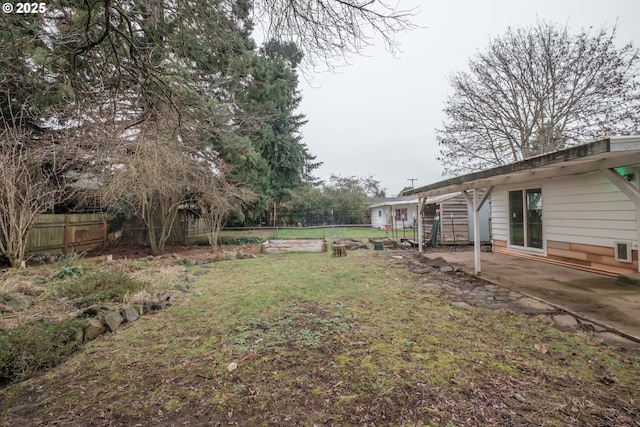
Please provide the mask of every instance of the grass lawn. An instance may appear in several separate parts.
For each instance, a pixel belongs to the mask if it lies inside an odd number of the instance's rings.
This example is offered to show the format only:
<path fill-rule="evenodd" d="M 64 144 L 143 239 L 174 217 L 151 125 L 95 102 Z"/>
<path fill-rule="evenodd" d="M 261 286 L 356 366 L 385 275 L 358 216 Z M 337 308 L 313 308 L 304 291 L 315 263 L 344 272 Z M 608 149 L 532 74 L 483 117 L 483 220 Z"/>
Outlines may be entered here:
<path fill-rule="evenodd" d="M 220 236 L 224 239 L 229 239 L 249 237 L 257 237 L 266 240 L 277 238 L 283 239 L 292 238 L 322 238 L 329 239 L 352 238 L 356 239 L 383 238 L 391 234 L 379 229 L 367 227 L 323 227 L 321 228 L 293 228 L 263 229 L 259 228 L 244 230 L 223 230 Z M 192 241 L 206 238 L 206 235 L 189 237 Z M 407 237 L 413 236 L 413 230 L 406 230 Z M 402 230 L 399 230 L 400 236 L 403 236 Z"/>
<path fill-rule="evenodd" d="M 640 358 L 604 346 L 588 337 L 560 333 L 546 317 L 532 317 L 503 310 L 489 311 L 451 306 L 447 294 L 457 280 L 445 274 L 417 275 L 406 270 L 406 259 L 393 259 L 389 251 L 359 250 L 339 259 L 323 254 L 296 253 L 282 254 L 189 267 L 198 279 L 175 305 L 88 344 L 83 350 L 58 367 L 23 382 L 0 389 L 0 414 L 5 414 L 5 425 L 409 425 L 453 426 L 472 425 L 638 425 L 640 394 L 638 387 Z"/>

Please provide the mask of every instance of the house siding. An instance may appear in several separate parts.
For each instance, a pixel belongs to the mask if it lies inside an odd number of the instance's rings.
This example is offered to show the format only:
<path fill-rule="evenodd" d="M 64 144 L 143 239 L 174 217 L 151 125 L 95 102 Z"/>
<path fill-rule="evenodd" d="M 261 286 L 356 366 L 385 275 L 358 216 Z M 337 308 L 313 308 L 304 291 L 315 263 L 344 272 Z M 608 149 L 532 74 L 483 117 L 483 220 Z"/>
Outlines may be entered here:
<path fill-rule="evenodd" d="M 543 199 L 545 238 L 548 240 L 607 247 L 613 247 L 614 242 L 621 240 L 632 241 L 634 249 L 637 249 L 637 208 L 634 202 L 630 201 L 623 193 L 600 172 L 568 177 L 550 182 L 543 188 Z"/>
<path fill-rule="evenodd" d="M 507 241 L 508 225 L 508 190 L 504 189 L 495 189 L 491 195 L 491 232 L 494 240 Z"/>
<path fill-rule="evenodd" d="M 388 213 L 388 206 L 382 207 L 376 207 L 371 209 L 371 223 L 372 227 L 377 228 L 383 229 L 387 223 Z M 380 211 L 380 216 L 379 214 Z"/>
<path fill-rule="evenodd" d="M 514 251 L 513 247 L 508 249 L 508 191 L 522 188 L 542 188 L 543 206 L 543 229 L 545 244 L 545 254 L 548 258 L 570 263 L 587 268 L 618 273 L 638 271 L 637 251 L 638 247 L 638 207 L 599 171 L 591 173 L 528 183 L 525 187 L 501 187 L 494 190 L 492 196 L 492 230 L 496 251 Z M 615 261 L 613 247 L 617 241 L 630 241 L 633 249 L 633 263 L 622 263 Z"/>

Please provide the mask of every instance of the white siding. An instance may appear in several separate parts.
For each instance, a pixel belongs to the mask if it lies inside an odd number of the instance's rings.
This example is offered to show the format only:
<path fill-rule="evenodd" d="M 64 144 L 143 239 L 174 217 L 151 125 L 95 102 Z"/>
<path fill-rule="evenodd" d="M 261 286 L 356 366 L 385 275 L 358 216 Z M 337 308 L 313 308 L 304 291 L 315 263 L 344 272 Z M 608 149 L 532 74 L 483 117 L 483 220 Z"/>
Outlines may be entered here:
<path fill-rule="evenodd" d="M 384 206 L 382 207 L 375 207 L 371 209 L 371 226 L 375 228 L 383 228 L 387 223 L 387 218 L 388 206 Z"/>
<path fill-rule="evenodd" d="M 502 240 L 507 241 L 508 223 L 508 203 L 507 190 L 504 188 L 495 188 L 491 195 L 491 229 L 492 239 L 497 240 Z"/>
<path fill-rule="evenodd" d="M 637 247 L 638 231 L 638 208 L 600 172 L 591 173 L 528 183 L 525 188 L 542 188 L 543 208 L 544 240 L 612 247 L 615 241 L 624 240 L 632 241 Z M 508 191 L 519 188 L 499 187 L 492 192 L 492 216 L 493 238 L 497 240 L 507 240 L 508 228 Z"/>
<path fill-rule="evenodd" d="M 402 228 L 403 226 L 408 228 L 414 224 L 414 219 L 417 215 L 417 204 L 400 204 L 391 206 L 391 216 L 393 220 L 393 228 Z M 395 220 L 396 211 L 401 209 L 407 209 L 407 216 L 405 221 L 399 220 Z"/>
<path fill-rule="evenodd" d="M 601 246 L 612 247 L 616 240 L 629 240 L 637 243 L 637 206 L 599 171 L 587 174 L 579 175 L 550 181 L 543 189 L 543 203 L 545 211 L 544 223 L 547 240 L 552 240 Z"/>

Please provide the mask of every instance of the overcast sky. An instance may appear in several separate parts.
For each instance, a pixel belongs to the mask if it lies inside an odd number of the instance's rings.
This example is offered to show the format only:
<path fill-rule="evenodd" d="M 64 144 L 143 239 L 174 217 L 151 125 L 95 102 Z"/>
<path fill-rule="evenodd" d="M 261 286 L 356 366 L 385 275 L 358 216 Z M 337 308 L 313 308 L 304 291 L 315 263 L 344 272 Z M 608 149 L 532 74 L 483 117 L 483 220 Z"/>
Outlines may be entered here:
<path fill-rule="evenodd" d="M 579 33 L 582 28 L 618 25 L 617 42 L 619 46 L 629 42 L 640 48 L 640 1 L 636 0 L 445 0 L 429 1 L 399 0 L 400 8 L 405 9 L 418 6 L 420 10 L 413 22 L 422 28 L 398 35 L 401 51 L 396 58 L 386 52 L 381 43 L 366 51 L 366 56 L 352 58 L 350 65 L 339 68 L 337 72 L 314 74 L 311 84 L 300 78 L 303 98 L 300 110 L 310 122 L 302 128 L 305 143 L 324 165 L 315 174 L 325 180 L 332 174 L 347 176 L 375 176 L 390 197 L 411 184 L 408 178 L 416 178 L 414 186 L 422 186 L 444 179 L 441 166 L 436 159 L 439 150 L 435 138 L 435 131 L 446 118 L 442 110 L 451 91 L 447 78 L 453 72 L 467 70 L 467 60 L 476 52 L 485 51 L 491 38 L 503 35 L 509 27 L 529 27 L 539 20 L 568 26 L 572 33 Z"/>

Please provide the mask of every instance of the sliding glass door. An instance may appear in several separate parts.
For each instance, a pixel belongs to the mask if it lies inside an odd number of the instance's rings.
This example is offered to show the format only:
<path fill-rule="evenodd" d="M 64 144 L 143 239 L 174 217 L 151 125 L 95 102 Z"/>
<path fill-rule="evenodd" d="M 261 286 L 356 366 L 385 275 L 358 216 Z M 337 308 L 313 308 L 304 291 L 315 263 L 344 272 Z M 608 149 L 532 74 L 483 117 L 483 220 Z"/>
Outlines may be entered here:
<path fill-rule="evenodd" d="M 533 189 L 509 191 L 510 241 L 511 245 L 528 248 L 543 249 L 542 204 L 542 192 L 540 187 Z"/>

